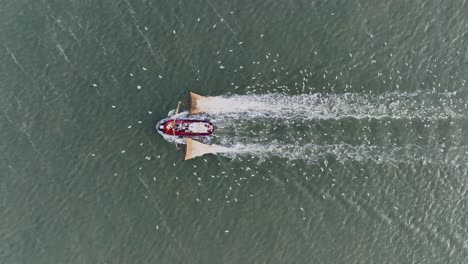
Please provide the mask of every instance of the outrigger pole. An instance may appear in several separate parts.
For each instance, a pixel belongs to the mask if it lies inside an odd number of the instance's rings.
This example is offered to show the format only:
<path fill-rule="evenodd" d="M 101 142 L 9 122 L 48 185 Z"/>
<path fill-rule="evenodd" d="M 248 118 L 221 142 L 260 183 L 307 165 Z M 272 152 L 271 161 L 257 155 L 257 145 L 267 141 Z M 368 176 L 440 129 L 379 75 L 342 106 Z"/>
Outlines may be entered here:
<path fill-rule="evenodd" d="M 177 107 L 175 115 L 176 114 L 177 115 L 179 111 L 180 106 L 182 102 L 180 101 L 179 100 Z"/>

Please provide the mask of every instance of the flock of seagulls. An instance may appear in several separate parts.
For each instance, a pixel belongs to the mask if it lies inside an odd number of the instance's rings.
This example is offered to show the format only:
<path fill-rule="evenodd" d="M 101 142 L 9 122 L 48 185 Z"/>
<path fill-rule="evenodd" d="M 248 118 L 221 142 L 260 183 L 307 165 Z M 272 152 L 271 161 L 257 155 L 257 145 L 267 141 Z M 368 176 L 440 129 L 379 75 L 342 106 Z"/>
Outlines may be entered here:
<path fill-rule="evenodd" d="M 211 64 L 224 72 L 238 73 L 243 70 L 238 79 L 244 79 L 245 74 L 250 74 L 250 80 L 242 88 L 248 94 L 272 93 L 287 94 L 311 94 L 327 92 L 340 93 L 346 93 L 357 90 L 365 91 L 366 87 L 353 81 L 345 80 L 360 68 L 376 67 L 379 61 L 374 55 L 356 64 L 344 66 L 338 69 L 324 69 L 318 72 L 312 68 L 295 69 L 290 71 L 281 65 L 280 53 L 267 52 L 260 58 L 255 59 L 248 65 L 229 65 L 228 61 L 218 60 Z M 210 174 L 202 176 L 208 163 L 215 163 L 214 159 L 201 158 L 203 164 L 197 168 L 198 163 L 194 164 L 192 174 L 196 180 L 197 186 L 201 187 L 208 184 L 209 179 L 228 182 L 223 202 L 234 204 L 247 199 L 255 199 L 255 193 L 249 193 L 248 197 L 237 197 L 244 185 L 254 181 L 274 182 L 282 184 L 292 184 L 302 191 L 307 192 L 308 188 L 300 187 L 308 182 L 316 182 L 333 173 L 333 168 L 329 165 L 326 157 L 316 162 L 313 166 L 319 168 L 313 172 L 308 171 L 307 161 L 296 159 L 288 160 L 287 155 L 283 156 L 285 166 L 294 171 L 291 175 L 298 175 L 299 178 L 291 177 L 280 178 L 266 168 L 274 163 L 267 158 L 259 158 L 250 152 L 248 156 L 239 155 L 231 162 L 220 161 L 216 165 L 223 168 L 219 174 Z M 374 78 L 383 85 L 392 84 L 392 90 L 397 93 L 413 70 L 413 66 L 406 61 L 400 70 L 389 69 L 387 73 L 383 72 L 377 72 Z M 323 190 L 318 190 L 322 199 L 337 199 L 335 192 L 340 196 L 346 196 L 346 188 L 339 183 L 336 178 L 331 178 L 329 186 Z M 420 83 L 421 87 L 431 86 L 433 91 L 440 91 L 441 85 L 435 72 L 435 68 L 427 68 L 426 71 L 432 79 L 429 83 Z M 431 121 L 429 116 L 423 123 L 423 127 L 431 131 L 426 136 L 436 143 L 438 135 L 433 130 L 440 120 L 436 118 Z M 361 131 L 365 145 L 371 145 L 372 128 L 364 123 Z M 459 106 L 461 102 L 454 97 L 444 96 L 441 109 L 448 103 Z M 285 135 L 291 140 L 309 140 L 306 135 L 301 137 L 300 133 L 290 133 Z M 142 157 L 146 161 L 162 160 L 164 157 L 156 153 Z M 144 66 L 140 68 L 144 74 L 155 74 L 160 80 L 164 76 L 160 73 L 152 73 L 149 67 Z M 209 203 L 213 202 L 214 197 L 193 197 L 199 203 L 205 201 Z M 277 130 L 279 126 L 277 125 L 266 131 L 259 131 L 260 136 L 264 135 L 268 140 L 268 133 Z M 307 210 L 302 205 L 298 209 L 303 220 L 307 220 Z M 408 128 L 409 133 L 413 132 L 413 123 L 418 122 L 410 119 L 404 126 Z M 261 64 L 268 65 L 256 73 L 251 73 L 252 68 Z M 396 145 L 396 141 L 389 131 L 387 135 L 391 147 Z M 307 126 L 311 128 L 310 124 L 298 122 L 292 124 L 307 130 Z M 231 81 L 232 90 L 240 90 L 242 85 Z M 393 120 L 378 120 L 385 126 L 391 126 Z M 218 12 L 221 21 L 237 37 L 225 20 Z M 452 136 L 463 136 L 463 131 L 453 131 Z M 468 110 L 468 106 L 464 104 L 457 110 L 462 111 Z M 137 72 L 129 72 L 130 78 L 137 78 Z M 346 161 L 339 161 L 335 165 L 340 164 L 346 169 Z M 237 41 L 238 47 L 245 46 L 244 41 Z M 349 57 L 355 59 L 358 54 L 349 53 Z M 126 149 L 122 148 L 119 155 L 127 154 Z M 135 89 L 140 90 L 146 88 L 138 84 Z M 226 53 L 234 53 L 235 49 L 229 48 Z M 118 109 L 117 104 L 111 104 L 111 109 Z M 157 183 L 159 177 L 153 176 L 152 181 Z M 373 195 L 367 191 L 366 195 L 370 200 Z M 215 55 L 219 56 L 225 53 L 218 50 Z M 291 151 L 301 147 L 293 144 Z M 133 129 L 135 124 L 129 124 L 126 128 Z M 244 171 L 243 176 L 237 175 L 239 170 Z M 345 127 L 340 127 L 339 131 L 345 133 Z M 154 113 L 150 110 L 146 110 L 148 116 Z M 144 147 L 148 145 L 140 142 L 139 147 Z M 260 34 L 258 38 L 263 39 L 266 34 Z M 319 52 L 315 49 L 314 56 L 319 56 Z M 217 24 L 213 24 L 210 29 L 216 29 Z M 138 120 L 136 124 L 143 124 L 142 120 Z M 335 149 L 325 153 L 331 155 Z M 200 23 L 202 18 L 197 18 L 196 22 Z M 175 28 L 171 34 L 177 35 Z M 394 53 L 389 53 L 388 57 L 393 57 Z M 464 79 L 461 86 L 465 86 L 466 81 Z M 97 83 L 92 83 L 92 87 L 97 87 Z M 142 170 L 143 166 L 138 166 L 138 171 Z M 112 175 L 116 177 L 120 174 L 116 172 Z M 175 196 L 182 195 L 177 190 Z M 92 153 L 91 157 L 96 157 L 96 153 Z M 151 186 L 145 184 L 148 191 Z M 177 175 L 175 180 L 182 180 Z M 231 233 L 227 228 L 224 233 Z M 453 129 L 461 130 L 460 126 Z M 145 194 L 144 199 L 150 198 Z M 350 160 L 354 159 L 350 153 Z M 451 140 L 460 140 L 458 137 Z M 145 26 L 145 31 L 150 30 Z M 385 41 L 384 46 L 389 45 Z M 158 224 L 155 230 L 159 230 Z M 174 167 L 179 165 L 174 163 Z"/>

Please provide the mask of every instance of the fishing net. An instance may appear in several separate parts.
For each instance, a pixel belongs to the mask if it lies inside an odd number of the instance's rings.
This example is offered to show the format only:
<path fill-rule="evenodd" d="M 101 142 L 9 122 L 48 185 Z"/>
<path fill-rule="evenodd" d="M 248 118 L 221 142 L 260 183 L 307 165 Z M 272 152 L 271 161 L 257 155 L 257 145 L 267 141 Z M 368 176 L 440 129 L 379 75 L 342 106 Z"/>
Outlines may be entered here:
<path fill-rule="evenodd" d="M 190 92 L 190 115 L 191 115 L 207 111 L 207 104 L 209 100 L 208 98 L 197 94 L 192 92 Z"/>
<path fill-rule="evenodd" d="M 189 138 L 186 138 L 186 151 L 184 160 L 192 159 L 193 158 L 204 155 L 205 154 L 212 153 L 212 146 L 204 144 Z"/>

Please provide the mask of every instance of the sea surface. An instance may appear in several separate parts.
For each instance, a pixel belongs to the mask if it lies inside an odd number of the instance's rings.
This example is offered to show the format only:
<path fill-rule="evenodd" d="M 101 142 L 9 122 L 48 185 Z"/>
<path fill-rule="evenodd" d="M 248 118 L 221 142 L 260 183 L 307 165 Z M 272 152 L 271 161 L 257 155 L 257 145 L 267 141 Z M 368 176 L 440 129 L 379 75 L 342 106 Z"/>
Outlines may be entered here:
<path fill-rule="evenodd" d="M 468 24 L 468 3 L 464 0 L 443 1 L 301 0 L 230 1 L 224 0 L 112 0 L 92 1 L 2 0 L 0 10 L 0 264 L 108 263 L 468 263 Z M 153 128 L 191 90 L 212 100 L 210 117 L 217 127 L 210 154 L 183 162 L 185 146 L 168 143 Z"/>

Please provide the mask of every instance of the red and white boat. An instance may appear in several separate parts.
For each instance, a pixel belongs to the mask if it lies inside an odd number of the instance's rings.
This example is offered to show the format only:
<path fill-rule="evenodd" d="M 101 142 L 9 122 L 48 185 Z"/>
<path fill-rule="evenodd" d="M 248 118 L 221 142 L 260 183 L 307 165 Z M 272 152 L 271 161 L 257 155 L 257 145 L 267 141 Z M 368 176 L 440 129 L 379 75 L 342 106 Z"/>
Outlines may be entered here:
<path fill-rule="evenodd" d="M 206 100 L 206 98 L 197 94 L 190 92 L 189 112 L 179 113 L 179 108 L 182 103 L 180 101 L 175 112 L 169 113 L 169 117 L 163 119 L 157 123 L 156 128 L 159 133 L 168 141 L 178 143 L 185 144 L 185 138 L 194 138 L 204 140 L 202 139 L 207 138 L 212 135 L 215 130 L 215 126 L 208 120 L 201 117 L 200 113 L 205 111 L 200 107 L 201 101 Z"/>
<path fill-rule="evenodd" d="M 185 155 L 184 160 L 190 159 L 210 153 L 214 153 L 212 146 L 206 144 L 211 144 L 212 135 L 215 130 L 215 126 L 210 121 L 206 119 L 206 115 L 200 114 L 211 110 L 206 106 L 210 99 L 191 92 L 190 93 L 189 111 L 179 113 L 181 102 L 179 102 L 176 110 L 169 113 L 168 117 L 163 119 L 157 123 L 156 128 L 158 132 L 168 141 L 176 144 L 185 144 Z"/>
<path fill-rule="evenodd" d="M 207 120 L 187 119 L 179 118 L 181 119 L 173 118 L 167 118 L 162 120 L 157 124 L 157 128 L 159 132 L 169 136 L 186 137 L 191 137 L 210 136 L 214 132 L 215 128 L 213 124 Z"/>

